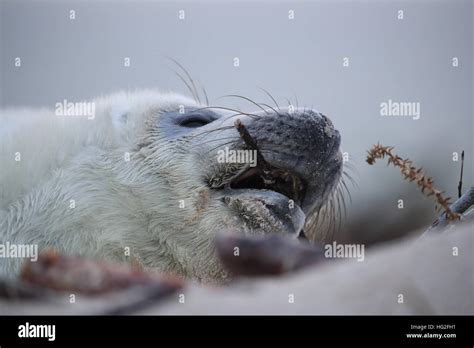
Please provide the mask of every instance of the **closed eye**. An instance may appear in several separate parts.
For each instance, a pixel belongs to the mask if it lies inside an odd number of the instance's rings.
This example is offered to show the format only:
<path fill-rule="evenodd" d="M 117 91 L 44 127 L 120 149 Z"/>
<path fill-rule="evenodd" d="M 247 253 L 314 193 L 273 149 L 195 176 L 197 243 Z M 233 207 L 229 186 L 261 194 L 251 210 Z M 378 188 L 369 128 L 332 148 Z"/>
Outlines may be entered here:
<path fill-rule="evenodd" d="M 179 121 L 179 126 L 190 128 L 196 128 L 204 126 L 210 123 L 215 120 L 213 118 L 206 114 L 190 114 L 192 115 L 188 115 L 180 120 Z"/>

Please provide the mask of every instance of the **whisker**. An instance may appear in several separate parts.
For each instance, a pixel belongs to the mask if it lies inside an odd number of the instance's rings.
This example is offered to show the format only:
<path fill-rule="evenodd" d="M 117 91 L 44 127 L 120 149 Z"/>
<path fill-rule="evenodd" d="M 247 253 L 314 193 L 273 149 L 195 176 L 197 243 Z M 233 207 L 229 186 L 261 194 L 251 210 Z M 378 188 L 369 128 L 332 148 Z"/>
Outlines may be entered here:
<path fill-rule="evenodd" d="M 211 152 L 220 147 L 228 145 L 235 143 L 235 141 L 231 141 L 223 144 L 220 144 L 217 146 L 205 152 L 206 154 Z"/>
<path fill-rule="evenodd" d="M 202 91 L 204 95 L 207 107 L 209 104 L 209 100 L 207 92 L 203 85 L 201 85 Z"/>
<path fill-rule="evenodd" d="M 230 111 L 239 113 L 237 114 L 240 115 L 245 115 L 253 118 L 258 119 L 262 117 L 261 115 L 257 115 L 252 113 L 243 112 L 240 110 L 235 109 L 226 107 L 208 106 L 206 107 L 205 107 L 197 109 L 197 111 L 209 109 L 216 109 Z"/>
<path fill-rule="evenodd" d="M 185 78 L 180 75 L 177 71 L 173 70 L 173 71 L 179 79 L 183 82 L 190 92 L 192 96 L 196 103 L 200 103 L 199 99 L 195 92 L 188 83 L 185 79 Z"/>
<path fill-rule="evenodd" d="M 343 171 L 343 176 L 347 178 L 351 183 L 354 187 L 358 188 L 359 187 L 357 183 L 347 171 Z"/>
<path fill-rule="evenodd" d="M 261 103 L 259 104 L 267 107 L 272 110 L 275 114 L 280 115 L 279 111 L 278 111 L 269 105 L 265 103 Z"/>
<path fill-rule="evenodd" d="M 197 134 L 189 135 L 187 137 L 188 139 L 192 139 L 196 137 L 210 134 L 212 132 L 218 131 L 231 129 L 235 129 L 235 125 L 231 125 L 233 126 L 225 126 L 209 130 L 203 131 Z M 224 121 L 233 117 L 236 117 L 241 115 L 254 116 L 259 117 L 261 116 L 244 113 L 239 112 L 239 113 L 228 116 L 224 119 Z M 216 107 L 207 107 L 198 109 L 199 110 L 213 108 L 218 108 Z M 227 108 L 223 108 L 227 110 L 235 111 L 235 110 Z"/>
<path fill-rule="evenodd" d="M 335 192 L 334 197 L 335 200 L 337 205 L 337 225 L 337 230 L 340 230 L 341 228 L 341 222 L 342 222 L 340 218 L 338 218 L 342 215 L 340 215 L 342 212 L 340 199 L 339 193 L 338 195 L 337 191 L 333 191 Z"/>
<path fill-rule="evenodd" d="M 299 106 L 298 99 L 296 95 L 297 94 L 294 95 L 296 103 L 296 107 L 298 110 Z"/>
<path fill-rule="evenodd" d="M 193 87 L 199 103 L 200 105 L 201 103 L 195 82 L 194 81 L 189 72 L 176 60 L 170 57 L 167 58 L 169 59 L 175 63 L 185 74 L 187 76 Z"/>
<path fill-rule="evenodd" d="M 233 139 L 237 140 L 241 137 L 237 136 L 228 136 L 230 137 L 226 137 L 215 139 L 210 140 L 198 143 L 201 145 L 204 145 L 212 142 L 225 140 L 229 139 Z"/>
<path fill-rule="evenodd" d="M 280 108 L 274 97 L 265 89 L 260 87 L 258 88 L 261 89 L 274 103 L 278 110 L 280 110 Z"/>
<path fill-rule="evenodd" d="M 346 205 L 344 193 L 342 187 L 340 183 L 338 185 L 338 195 L 341 199 L 343 212 L 345 220 L 347 217 L 347 207 Z"/>
<path fill-rule="evenodd" d="M 199 136 L 207 135 L 213 132 L 225 130 L 231 129 L 236 127 L 232 126 L 224 126 L 222 127 L 221 127 L 213 129 L 200 132 L 201 133 L 186 136 L 186 138 L 192 139 Z"/>
<path fill-rule="evenodd" d="M 234 94 L 230 95 L 225 95 L 221 97 L 234 97 L 243 99 L 253 104 L 259 108 L 263 111 L 268 114 L 267 110 L 262 107 L 259 103 L 257 103 L 251 99 L 250 98 L 239 95 L 235 95 Z"/>
<path fill-rule="evenodd" d="M 352 199 L 351 194 L 349 190 L 347 185 L 343 179 L 341 182 L 341 183 L 346 191 L 348 195 L 351 205 L 352 203 Z"/>
<path fill-rule="evenodd" d="M 328 235 L 331 239 L 334 235 L 336 226 L 336 207 L 335 202 L 333 196 L 331 200 L 330 199 L 331 204 L 330 219 L 330 224 L 329 228 Z M 328 238 L 325 239 L 328 240 Z"/>
<path fill-rule="evenodd" d="M 341 202 L 342 196 L 338 193 L 340 193 L 339 189 L 336 193 L 337 209 L 338 210 L 337 213 L 338 220 L 337 225 L 337 229 L 339 232 L 342 228 L 342 219 L 343 213 L 344 215 L 346 211 L 342 203 Z"/>
<path fill-rule="evenodd" d="M 348 162 L 345 162 L 345 166 L 351 170 L 356 170 L 355 164 L 350 161 L 346 161 Z"/>

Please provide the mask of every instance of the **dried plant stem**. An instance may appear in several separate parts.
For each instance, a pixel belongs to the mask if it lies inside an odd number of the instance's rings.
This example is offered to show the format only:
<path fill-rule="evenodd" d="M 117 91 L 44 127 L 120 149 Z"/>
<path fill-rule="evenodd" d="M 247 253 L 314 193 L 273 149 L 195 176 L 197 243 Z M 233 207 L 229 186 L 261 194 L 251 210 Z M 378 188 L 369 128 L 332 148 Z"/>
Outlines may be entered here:
<path fill-rule="evenodd" d="M 422 193 L 429 197 L 430 196 L 434 196 L 438 204 L 443 208 L 448 220 L 457 220 L 460 218 L 460 214 L 454 211 L 450 207 L 450 198 L 445 198 L 442 191 L 441 191 L 434 186 L 434 182 L 432 178 L 426 176 L 422 169 L 414 167 L 409 159 L 404 159 L 399 156 L 392 153 L 393 147 L 376 144 L 368 151 L 367 162 L 371 165 L 375 163 L 376 159 L 388 157 L 388 164 L 391 164 L 399 168 L 405 180 L 414 181 L 420 188 Z"/>
<path fill-rule="evenodd" d="M 265 160 L 258 147 L 256 141 L 252 137 L 242 122 L 238 119 L 233 123 L 238 132 L 241 138 L 250 150 L 256 150 L 257 156 L 257 162 L 258 166 L 257 167 L 260 171 L 261 176 L 266 183 L 273 183 L 274 181 L 271 175 L 272 168 Z"/>
<path fill-rule="evenodd" d="M 460 179 L 458 185 L 458 198 L 461 198 L 462 194 L 463 175 L 464 163 L 464 151 L 462 151 L 461 158 L 461 164 Z"/>
<path fill-rule="evenodd" d="M 239 133 L 240 136 L 247 146 L 252 150 L 257 150 L 258 152 L 258 148 L 256 143 L 254 139 L 252 138 L 247 129 L 240 120 L 241 119 L 237 119 L 234 123 L 235 128 L 236 128 Z"/>

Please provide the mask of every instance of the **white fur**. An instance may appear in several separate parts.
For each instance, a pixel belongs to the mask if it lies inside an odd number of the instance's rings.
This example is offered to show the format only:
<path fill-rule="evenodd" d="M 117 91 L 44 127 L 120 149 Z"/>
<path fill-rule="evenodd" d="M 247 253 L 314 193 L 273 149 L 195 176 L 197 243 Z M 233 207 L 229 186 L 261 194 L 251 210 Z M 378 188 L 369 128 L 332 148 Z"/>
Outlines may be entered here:
<path fill-rule="evenodd" d="M 202 279 L 219 277 L 222 271 L 214 259 L 209 232 L 226 226 L 226 220 L 232 218 L 219 200 L 209 199 L 209 191 L 197 173 L 209 166 L 196 149 L 181 142 L 170 142 L 154 129 L 164 111 L 176 110 L 179 105 L 196 106 L 195 102 L 180 96 L 147 90 L 130 93 L 121 93 L 95 100 L 96 110 L 95 118 L 72 116 L 56 116 L 52 110 L 12 109 L 0 111 L 0 144 L 0 243 L 38 244 L 40 249 L 51 247 L 68 254 L 79 254 L 91 257 L 127 261 L 138 259 L 144 266 L 191 276 Z M 22 259 L 0 259 L 0 275 L 12 276 L 18 273 Z M 137 145 L 151 140 L 151 145 L 139 151 Z M 186 209 L 178 209 L 180 199 L 186 200 Z M 128 151 L 131 160 L 127 163 L 123 157 Z M 15 161 L 16 152 L 21 153 L 21 161 Z M 216 211 L 224 217 L 216 222 Z M 131 256 L 126 255 L 125 248 L 130 248 Z M 75 200 L 75 207 L 71 209 L 71 200 Z"/>

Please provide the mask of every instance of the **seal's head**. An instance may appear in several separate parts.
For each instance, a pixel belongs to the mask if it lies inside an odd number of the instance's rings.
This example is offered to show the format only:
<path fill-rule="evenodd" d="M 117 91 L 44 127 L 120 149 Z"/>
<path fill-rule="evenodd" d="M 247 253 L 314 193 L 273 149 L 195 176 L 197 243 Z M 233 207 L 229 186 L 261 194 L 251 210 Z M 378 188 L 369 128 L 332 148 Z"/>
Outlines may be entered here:
<path fill-rule="evenodd" d="M 142 246 L 141 257 L 144 263 L 153 266 L 159 265 L 152 259 L 163 256 L 169 262 L 166 268 L 199 278 L 213 278 L 222 276 L 214 250 L 214 238 L 220 231 L 231 230 L 247 234 L 261 234 L 276 233 L 295 238 L 301 233 L 306 222 L 319 211 L 335 188 L 341 177 L 342 165 L 339 134 L 328 117 L 314 110 L 265 108 L 253 113 L 245 113 L 225 108 L 201 105 L 191 100 L 172 95 L 161 95 L 154 100 L 150 95 L 145 103 L 140 100 L 130 103 L 126 112 L 118 118 L 119 123 L 131 123 L 133 131 L 139 135 L 124 135 L 130 142 L 131 161 L 135 175 L 135 187 L 140 181 L 140 207 L 147 218 L 148 240 L 155 238 L 158 242 Z M 237 118 L 255 145 L 251 147 L 235 126 Z"/>

